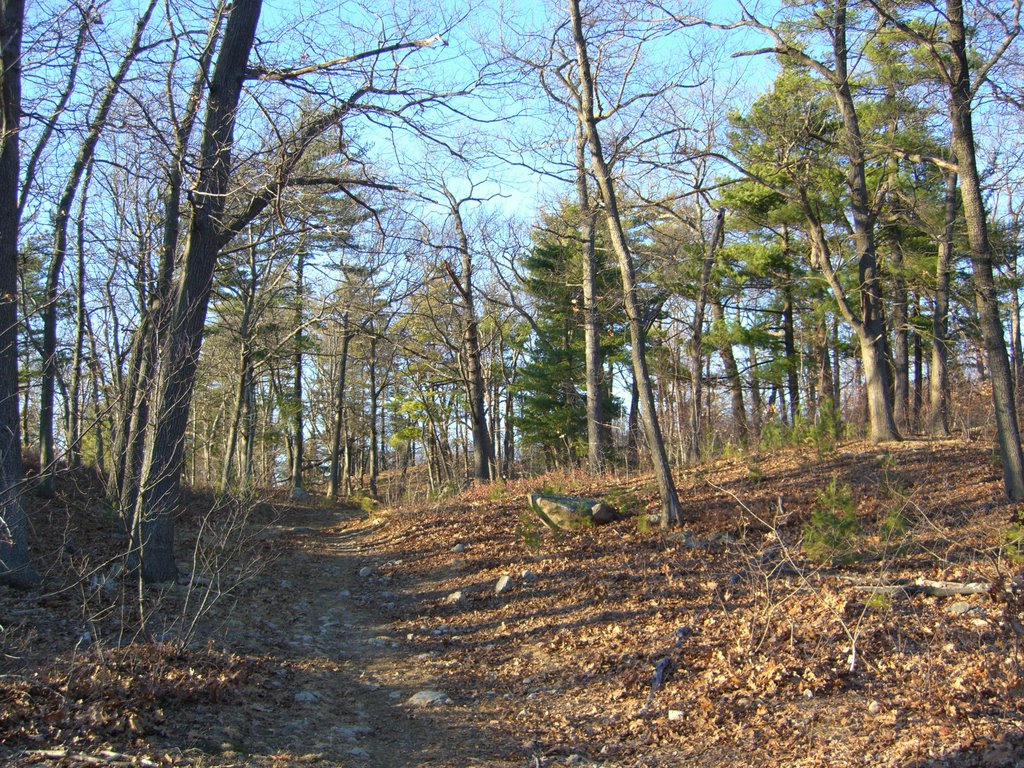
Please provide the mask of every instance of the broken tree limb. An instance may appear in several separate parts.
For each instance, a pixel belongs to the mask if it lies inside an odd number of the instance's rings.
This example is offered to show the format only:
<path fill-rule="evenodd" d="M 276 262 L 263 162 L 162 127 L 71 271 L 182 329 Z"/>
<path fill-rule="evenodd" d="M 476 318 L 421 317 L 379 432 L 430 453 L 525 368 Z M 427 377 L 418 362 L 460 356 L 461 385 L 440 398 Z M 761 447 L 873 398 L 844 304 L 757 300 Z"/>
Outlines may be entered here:
<path fill-rule="evenodd" d="M 920 578 L 915 579 L 878 579 L 866 582 L 861 580 L 850 585 L 852 589 L 880 594 L 895 595 L 901 592 L 909 596 L 919 594 L 935 597 L 943 597 L 978 594 L 988 594 L 992 589 L 992 585 L 984 582 L 961 582 L 939 581 Z M 845 581 L 853 581 L 848 577 L 839 577 Z"/>

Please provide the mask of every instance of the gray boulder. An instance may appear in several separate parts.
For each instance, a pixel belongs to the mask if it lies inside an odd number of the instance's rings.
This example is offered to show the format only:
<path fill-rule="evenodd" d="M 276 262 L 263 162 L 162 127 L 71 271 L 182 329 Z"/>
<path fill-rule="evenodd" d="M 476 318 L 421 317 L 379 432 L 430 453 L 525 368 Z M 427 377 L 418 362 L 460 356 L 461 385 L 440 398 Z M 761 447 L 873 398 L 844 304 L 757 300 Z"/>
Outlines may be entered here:
<path fill-rule="evenodd" d="M 294 501 L 306 502 L 311 499 L 310 493 L 305 489 L 301 487 L 293 487 L 289 494 L 289 498 Z"/>
<path fill-rule="evenodd" d="M 569 496 L 544 495 L 539 493 L 532 493 L 527 496 L 530 510 L 539 517 L 543 523 L 553 530 L 570 530 L 613 522 L 623 517 L 611 504 L 600 500 Z"/>
<path fill-rule="evenodd" d="M 406 702 L 407 705 L 415 707 L 434 707 L 447 705 L 452 703 L 450 697 L 443 692 L 434 690 L 421 690 L 409 698 Z"/>

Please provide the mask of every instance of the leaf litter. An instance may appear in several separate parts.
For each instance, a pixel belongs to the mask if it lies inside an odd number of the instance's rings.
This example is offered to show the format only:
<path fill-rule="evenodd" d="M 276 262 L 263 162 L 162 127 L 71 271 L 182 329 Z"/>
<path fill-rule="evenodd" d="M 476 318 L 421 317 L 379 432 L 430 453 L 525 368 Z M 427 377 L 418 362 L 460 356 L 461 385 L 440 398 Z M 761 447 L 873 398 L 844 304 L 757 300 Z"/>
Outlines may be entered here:
<path fill-rule="evenodd" d="M 614 478 L 565 473 L 471 489 L 450 499 L 375 514 L 265 500 L 236 529 L 244 544 L 210 581 L 229 594 L 190 625 L 179 618 L 190 588 L 168 589 L 152 604 L 144 632 L 126 600 L 130 578 L 104 603 L 86 588 L 109 546 L 116 526 L 95 507 L 96 490 L 84 480 L 32 513 L 40 558 L 54 558 L 43 593 L 1 591 L 0 758 L 14 766 L 108 764 L 141 765 L 622 766 L 1021 765 L 1024 748 L 1021 690 L 1019 557 L 1006 535 L 1017 508 L 1002 502 L 999 475 L 987 448 L 970 443 L 909 441 L 888 449 L 850 442 L 819 458 L 798 449 L 730 459 L 678 475 L 687 520 L 684 534 L 647 525 L 658 503 L 650 477 Z M 629 504 L 634 517 L 606 526 L 559 533 L 535 530 L 523 515 L 525 495 L 541 487 Z M 858 530 L 851 557 L 830 562 L 809 559 L 800 546 L 824 487 L 848 484 Z M 920 579 L 993 585 L 992 593 L 942 597 L 872 588 Z M 198 494 L 186 503 L 180 528 L 188 541 L 213 502 Z M 438 705 L 418 708 L 406 704 L 418 691 L 441 692 Z M 510 575 L 512 587 L 496 595 L 495 584 Z M 45 551 L 56 540 L 65 554 Z"/>

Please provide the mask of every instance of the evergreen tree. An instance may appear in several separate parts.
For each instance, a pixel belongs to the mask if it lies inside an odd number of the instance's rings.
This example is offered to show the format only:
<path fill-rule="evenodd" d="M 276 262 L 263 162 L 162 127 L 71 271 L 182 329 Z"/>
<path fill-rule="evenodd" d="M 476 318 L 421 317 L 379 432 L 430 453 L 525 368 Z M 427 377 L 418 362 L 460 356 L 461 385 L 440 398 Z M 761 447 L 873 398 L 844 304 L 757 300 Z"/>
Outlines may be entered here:
<path fill-rule="evenodd" d="M 586 387 L 582 274 L 582 258 L 579 238 L 552 235 L 540 241 L 523 261 L 527 274 L 522 286 L 533 300 L 535 315 L 532 322 L 533 331 L 526 348 L 528 361 L 521 370 L 517 388 L 520 394 L 520 411 L 517 422 L 525 446 L 541 446 L 547 460 L 554 464 L 575 464 L 587 454 Z M 614 272 L 602 264 L 598 274 L 598 294 L 605 299 L 598 306 L 603 326 L 601 355 L 603 362 L 621 348 L 621 328 L 617 334 L 614 314 L 609 305 L 609 296 L 614 293 Z M 610 420 L 618 414 L 618 405 L 608 385 L 604 391 L 604 411 Z"/>

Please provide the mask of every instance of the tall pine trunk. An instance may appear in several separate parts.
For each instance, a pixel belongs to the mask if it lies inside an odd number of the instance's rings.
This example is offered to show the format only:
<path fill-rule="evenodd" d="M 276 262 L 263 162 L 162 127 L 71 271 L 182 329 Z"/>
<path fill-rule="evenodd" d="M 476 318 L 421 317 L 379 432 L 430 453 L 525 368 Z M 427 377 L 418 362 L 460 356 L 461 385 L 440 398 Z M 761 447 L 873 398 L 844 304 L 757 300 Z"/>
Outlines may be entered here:
<path fill-rule="evenodd" d="M 953 251 L 954 228 L 957 217 L 957 173 L 948 170 L 945 176 L 944 227 L 939 241 L 936 262 L 936 287 L 934 297 L 932 324 L 933 341 L 929 371 L 929 432 L 933 437 L 949 437 L 948 402 L 949 393 L 948 380 L 949 332 L 949 298 Z"/>
<path fill-rule="evenodd" d="M 992 393 L 997 429 L 997 446 L 1001 460 L 1006 496 L 1013 501 L 1024 501 L 1024 455 L 1021 448 L 1013 382 L 1000 314 L 993 272 L 993 256 L 988 233 L 981 181 L 978 172 L 972 120 L 972 92 L 963 5 L 962 0 L 947 0 L 946 11 L 950 55 L 949 68 L 949 110 L 952 133 L 952 146 L 960 171 L 961 193 L 969 243 L 979 322 L 984 340 L 987 362 L 992 384 Z"/>

